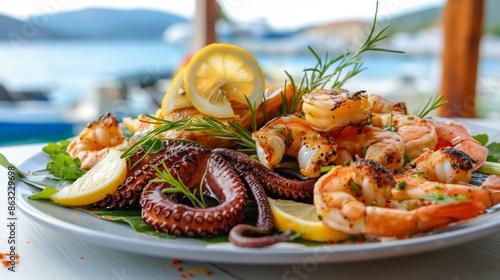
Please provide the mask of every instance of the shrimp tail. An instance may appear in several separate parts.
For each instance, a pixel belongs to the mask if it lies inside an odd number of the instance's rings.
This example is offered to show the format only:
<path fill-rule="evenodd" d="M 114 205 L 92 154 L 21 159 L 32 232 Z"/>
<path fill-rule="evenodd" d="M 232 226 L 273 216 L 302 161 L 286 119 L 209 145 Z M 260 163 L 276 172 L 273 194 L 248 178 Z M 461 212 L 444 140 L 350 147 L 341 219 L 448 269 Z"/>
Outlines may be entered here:
<path fill-rule="evenodd" d="M 483 183 L 482 186 L 488 187 L 489 189 L 494 190 L 499 190 L 500 192 L 500 176 L 495 174 L 490 174 Z"/>
<path fill-rule="evenodd" d="M 365 222 L 365 234 L 374 236 L 385 237 L 405 237 L 443 227 L 455 222 L 464 220 L 475 217 L 483 212 L 485 207 L 481 202 L 473 201 L 459 201 L 443 204 L 435 204 L 421 207 L 411 211 L 392 209 L 377 207 L 367 207 Z"/>
<path fill-rule="evenodd" d="M 431 205 L 427 207 L 422 207 L 415 210 L 418 217 L 418 221 L 417 228 L 418 232 L 423 232 L 438 228 L 443 227 L 451 223 L 468 219 L 473 218 L 484 212 L 485 207 L 483 203 L 476 201 L 458 201 L 449 203 Z"/>

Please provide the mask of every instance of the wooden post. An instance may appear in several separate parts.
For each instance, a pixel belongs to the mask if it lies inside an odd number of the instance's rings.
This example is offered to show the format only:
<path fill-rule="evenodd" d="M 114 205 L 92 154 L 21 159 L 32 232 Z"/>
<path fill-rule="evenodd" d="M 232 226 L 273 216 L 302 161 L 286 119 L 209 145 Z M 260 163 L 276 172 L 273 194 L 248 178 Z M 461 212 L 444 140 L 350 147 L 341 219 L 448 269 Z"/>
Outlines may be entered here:
<path fill-rule="evenodd" d="M 476 116 L 476 86 L 479 52 L 479 48 L 483 25 L 483 16 L 484 0 L 448 0 L 444 10 L 443 30 L 444 28 L 444 47 L 442 57 L 442 79 L 441 92 L 445 95 L 445 99 L 448 100 L 448 104 L 440 108 L 438 115 L 445 117 L 457 117 L 472 118 Z"/>
<path fill-rule="evenodd" d="M 194 29 L 192 41 L 192 53 L 195 53 L 202 48 L 207 45 L 216 42 L 216 37 L 215 24 L 218 18 L 218 13 L 216 4 L 216 0 L 196 0 L 196 7 L 194 21 Z"/>

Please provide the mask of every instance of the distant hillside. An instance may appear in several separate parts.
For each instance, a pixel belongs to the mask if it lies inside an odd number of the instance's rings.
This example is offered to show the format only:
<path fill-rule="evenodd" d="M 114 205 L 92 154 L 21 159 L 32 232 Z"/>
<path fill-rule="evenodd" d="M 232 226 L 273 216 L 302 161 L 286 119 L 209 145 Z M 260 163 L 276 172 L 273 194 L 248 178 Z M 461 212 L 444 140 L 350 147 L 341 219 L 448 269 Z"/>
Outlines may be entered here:
<path fill-rule="evenodd" d="M 392 24 L 388 31 L 389 35 L 401 32 L 417 32 L 423 29 L 428 28 L 436 24 L 440 19 L 442 15 L 442 8 L 437 7 L 430 8 L 416 11 L 411 13 L 405 14 L 390 19 L 383 25 Z"/>
<path fill-rule="evenodd" d="M 4 15 L 0 15 L 0 40 L 19 40 L 27 36 L 33 36 L 29 38 L 45 38 L 50 37 L 47 32 L 38 30 L 34 31 L 26 26 L 24 22 Z"/>
<path fill-rule="evenodd" d="M 0 39 L 6 38 L 4 39 L 6 39 L 10 31 L 14 30 L 20 32 L 23 24 L 23 22 L 6 16 L 0 15 Z"/>
<path fill-rule="evenodd" d="M 38 28 L 33 36 L 27 39 L 98 39 L 161 39 L 164 31 L 171 25 L 177 23 L 187 22 L 187 19 L 172 14 L 150 10 L 122 10 L 94 8 L 88 9 L 54 14 L 48 15 L 48 24 L 43 26 L 34 25 Z M 27 19 L 27 22 L 20 21 L 6 16 L 0 16 L 0 39 L 7 39 L 8 32 L 13 32 L 17 34 L 22 34 L 23 25 L 27 25 L 31 24 L 30 22 L 36 23 L 35 16 Z"/>
<path fill-rule="evenodd" d="M 440 7 L 434 7 L 422 10 L 421 10 L 407 14 L 404 14 L 394 18 L 389 21 L 392 25 L 389 31 L 392 35 L 399 32 L 417 32 L 438 23 L 441 19 L 443 15 L 443 9 Z M 500 1 L 485 1 L 484 20 L 484 27 L 485 33 L 489 34 L 500 35 L 500 17 L 498 16 L 500 13 Z"/>

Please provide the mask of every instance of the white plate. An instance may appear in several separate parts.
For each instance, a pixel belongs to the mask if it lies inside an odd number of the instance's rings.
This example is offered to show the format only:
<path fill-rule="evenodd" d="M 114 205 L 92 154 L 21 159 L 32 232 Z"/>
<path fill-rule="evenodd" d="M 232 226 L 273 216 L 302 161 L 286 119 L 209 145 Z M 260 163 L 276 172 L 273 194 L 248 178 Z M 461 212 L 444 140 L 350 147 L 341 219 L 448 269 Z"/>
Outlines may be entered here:
<path fill-rule="evenodd" d="M 286 264 L 310 262 L 316 263 L 345 262 L 399 256 L 434 250 L 459 244 L 486 236 L 500 230 L 500 204 L 485 214 L 470 220 L 452 225 L 427 235 L 401 240 L 373 243 L 332 245 L 309 247 L 300 244 L 290 243 L 282 243 L 270 247 L 258 249 L 248 249 L 235 247 L 228 243 L 208 243 L 188 238 L 168 239 L 155 237 L 139 233 L 125 224 L 97 219 L 90 214 L 72 209 L 62 207 L 42 201 L 27 199 L 29 195 L 40 190 L 19 182 L 17 191 L 19 208 L 32 218 L 42 224 L 69 236 L 81 240 L 121 250 L 148 255 L 172 258 L 176 257 L 185 260 L 227 263 L 256 264 Z M 43 169 L 48 159 L 46 155 L 40 152 L 31 157 L 18 167 L 24 171 L 31 171 Z M 479 133 L 488 133 L 491 140 L 500 141 L 500 132 L 493 129 L 469 124 L 473 135 Z"/>

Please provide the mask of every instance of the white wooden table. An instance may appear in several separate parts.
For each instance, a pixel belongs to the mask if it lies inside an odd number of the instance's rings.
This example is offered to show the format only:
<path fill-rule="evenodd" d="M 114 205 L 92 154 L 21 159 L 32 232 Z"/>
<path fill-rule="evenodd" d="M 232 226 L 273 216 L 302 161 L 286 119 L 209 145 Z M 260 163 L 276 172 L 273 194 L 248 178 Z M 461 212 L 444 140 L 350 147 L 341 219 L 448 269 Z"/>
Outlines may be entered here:
<path fill-rule="evenodd" d="M 298 279 L 454 279 L 500 279 L 500 232 L 458 246 L 412 255 L 376 260 L 343 263 L 321 264 L 305 261 L 299 264 L 281 265 L 243 265 L 191 262 L 175 264 L 173 259 L 152 257 L 116 250 L 81 241 L 41 225 L 24 214 L 18 208 L 17 213 L 17 230 L 15 236 L 19 257 L 15 272 L 8 271 L 6 266 L 0 264 L 0 279 L 115 279 L 119 280 L 140 279 Z M 7 226 L 7 201 L 6 197 L 8 177 L 6 169 L 0 167 L 0 253 L 8 253 L 8 244 L 9 230 Z M 0 147 L 0 153 L 4 154 L 13 164 L 17 165 L 30 156 L 39 151 L 44 144 Z M 478 122 L 499 128 L 498 122 Z M 212 273 L 207 276 L 207 269 Z"/>

